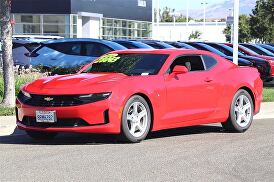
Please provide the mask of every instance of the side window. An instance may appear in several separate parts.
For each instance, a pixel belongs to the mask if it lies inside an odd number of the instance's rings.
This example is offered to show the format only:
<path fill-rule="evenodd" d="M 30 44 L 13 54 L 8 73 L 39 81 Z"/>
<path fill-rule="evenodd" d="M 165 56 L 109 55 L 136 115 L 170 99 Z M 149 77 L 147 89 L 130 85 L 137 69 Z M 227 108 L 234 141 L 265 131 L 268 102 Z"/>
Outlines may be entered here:
<path fill-rule="evenodd" d="M 98 43 L 86 43 L 85 45 L 84 43 L 83 51 L 83 55 L 86 56 L 95 57 L 99 57 L 109 52 L 113 51 L 112 49 L 105 45 Z"/>
<path fill-rule="evenodd" d="M 175 59 L 173 63 L 171 64 L 170 69 L 170 73 L 173 70 L 176 65 L 178 65 L 185 66 L 190 72 L 193 71 L 204 71 L 205 69 L 205 67 L 202 59 L 201 56 L 197 55 L 192 55 L 190 56 L 183 56 Z"/>
<path fill-rule="evenodd" d="M 148 45 L 156 49 L 163 49 L 160 45 L 153 43 L 145 43 Z"/>
<path fill-rule="evenodd" d="M 213 67 L 217 64 L 217 60 L 214 58 L 208 55 L 203 55 L 204 64 L 205 64 L 207 70 Z"/>
<path fill-rule="evenodd" d="M 122 43 L 118 43 L 125 47 L 129 49 L 136 49 L 137 47 L 130 43 L 124 42 L 120 42 Z"/>
<path fill-rule="evenodd" d="M 65 54 L 72 55 L 80 55 L 81 51 L 81 43 L 77 42 L 66 42 L 62 43 L 58 43 L 48 44 L 47 47 L 48 47 L 55 50 Z"/>
<path fill-rule="evenodd" d="M 213 44 L 210 44 L 210 46 L 218 50 L 228 56 L 232 56 L 232 53 L 224 48 L 221 47 L 221 46 Z"/>
<path fill-rule="evenodd" d="M 264 52 L 257 48 L 249 45 L 243 45 L 250 49 L 261 55 L 264 55 Z"/>

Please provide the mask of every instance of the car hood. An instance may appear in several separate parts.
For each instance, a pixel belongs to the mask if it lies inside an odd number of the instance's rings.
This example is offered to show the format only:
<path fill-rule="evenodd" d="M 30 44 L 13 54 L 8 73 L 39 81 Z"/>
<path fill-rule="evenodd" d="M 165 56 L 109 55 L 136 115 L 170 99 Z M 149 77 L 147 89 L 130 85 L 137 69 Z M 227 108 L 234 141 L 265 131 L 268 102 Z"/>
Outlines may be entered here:
<path fill-rule="evenodd" d="M 95 74 L 85 73 L 83 74 L 64 75 L 47 77 L 39 79 L 23 87 L 24 91 L 34 94 L 50 95 L 71 94 L 87 94 L 92 93 L 107 92 L 111 91 L 111 88 L 117 84 L 123 79 L 127 77 L 126 75 L 117 73 L 101 73 Z"/>

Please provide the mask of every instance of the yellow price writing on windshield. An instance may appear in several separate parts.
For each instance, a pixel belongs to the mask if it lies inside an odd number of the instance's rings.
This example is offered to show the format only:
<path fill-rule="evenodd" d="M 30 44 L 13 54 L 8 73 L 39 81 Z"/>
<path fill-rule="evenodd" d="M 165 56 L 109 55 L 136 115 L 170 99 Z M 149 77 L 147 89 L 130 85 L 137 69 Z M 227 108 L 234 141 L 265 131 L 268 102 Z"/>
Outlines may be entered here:
<path fill-rule="evenodd" d="M 111 63 L 115 62 L 121 58 L 117 55 L 119 54 L 109 54 L 104 56 L 103 57 L 96 61 L 96 63 Z"/>

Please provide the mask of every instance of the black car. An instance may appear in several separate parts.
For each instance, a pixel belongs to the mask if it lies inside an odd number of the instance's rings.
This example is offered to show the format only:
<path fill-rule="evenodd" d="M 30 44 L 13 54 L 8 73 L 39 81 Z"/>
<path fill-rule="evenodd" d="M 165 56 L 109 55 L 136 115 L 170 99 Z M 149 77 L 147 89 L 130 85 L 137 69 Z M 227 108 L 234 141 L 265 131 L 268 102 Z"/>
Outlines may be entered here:
<path fill-rule="evenodd" d="M 228 56 L 216 49 L 210 46 L 203 43 L 195 42 L 187 42 L 187 44 L 189 44 L 191 46 L 195 47 L 197 49 L 202 50 L 209 51 L 218 55 L 225 58 L 225 59 L 229 59 L 228 60 L 233 62 L 233 58 L 232 56 Z M 253 66 L 253 63 L 245 59 L 241 58 L 239 58 L 238 63 L 241 66 Z"/>
<path fill-rule="evenodd" d="M 250 56 L 245 55 L 240 52 L 238 52 L 239 59 L 240 58 L 242 58 L 247 60 L 253 63 L 253 64 L 258 70 L 260 74 L 262 80 L 266 81 L 272 81 L 273 77 L 272 79 L 271 72 L 271 68 L 269 62 L 261 58 Z M 205 42 L 205 44 L 206 44 L 220 51 L 226 55 L 229 56 L 233 56 L 233 48 L 230 47 L 224 44 L 218 43 Z"/>
<path fill-rule="evenodd" d="M 138 41 L 128 40 L 122 40 L 118 39 L 120 40 L 112 40 L 112 41 L 117 43 L 129 49 L 154 49 L 154 48 L 144 43 Z"/>

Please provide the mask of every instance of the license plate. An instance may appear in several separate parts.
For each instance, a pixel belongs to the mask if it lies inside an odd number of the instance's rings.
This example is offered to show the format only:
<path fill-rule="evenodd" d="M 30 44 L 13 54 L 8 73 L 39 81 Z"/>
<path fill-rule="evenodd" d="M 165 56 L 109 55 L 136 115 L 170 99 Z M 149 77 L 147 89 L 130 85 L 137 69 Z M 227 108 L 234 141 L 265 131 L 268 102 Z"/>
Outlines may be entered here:
<path fill-rule="evenodd" d="M 41 123 L 55 123 L 57 121 L 56 118 L 56 111 L 36 111 L 36 122 Z"/>

